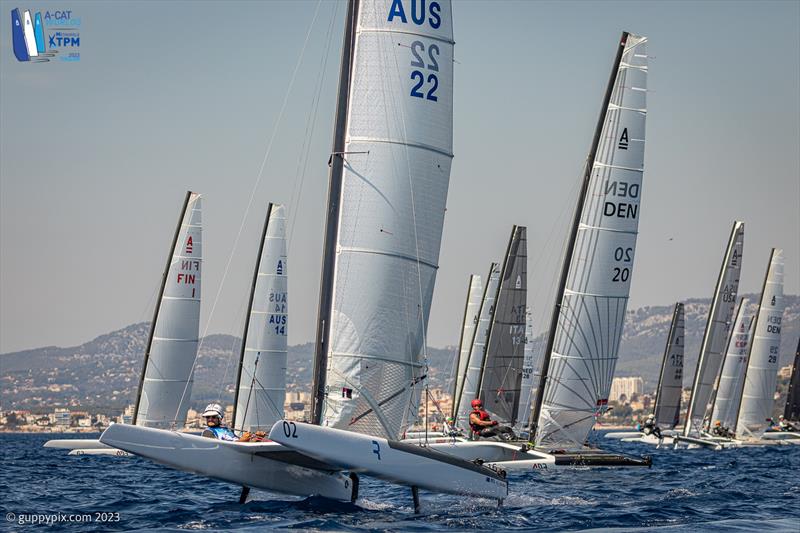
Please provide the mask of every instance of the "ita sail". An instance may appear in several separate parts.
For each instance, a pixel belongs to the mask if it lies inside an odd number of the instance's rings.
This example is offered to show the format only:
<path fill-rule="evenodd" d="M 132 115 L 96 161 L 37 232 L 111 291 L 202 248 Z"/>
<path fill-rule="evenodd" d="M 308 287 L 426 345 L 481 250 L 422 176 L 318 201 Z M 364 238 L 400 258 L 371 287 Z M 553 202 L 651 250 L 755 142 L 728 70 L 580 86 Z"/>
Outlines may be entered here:
<path fill-rule="evenodd" d="M 736 433 L 739 438 L 760 438 L 769 425 L 772 414 L 780 354 L 781 325 L 784 308 L 783 284 L 784 268 L 784 258 L 782 249 L 772 249 L 757 315 L 754 319 L 753 336 L 749 348 L 748 365 Z"/>
<path fill-rule="evenodd" d="M 483 292 L 481 276 L 477 275 L 471 275 L 470 280 L 459 347 L 457 363 L 454 369 L 455 374 L 453 380 L 452 409 L 450 415 L 455 419 L 458 404 L 463 387 L 464 376 L 468 362 L 480 310 Z"/>
<path fill-rule="evenodd" d="M 687 418 L 684 428 L 684 436 L 696 435 L 703 431 L 713 388 L 717 380 L 728 338 L 728 333 L 732 325 L 733 315 L 738 289 L 742 261 L 744 230 L 744 222 L 736 221 L 733 226 L 709 311 L 708 319 L 694 377 Z"/>
<path fill-rule="evenodd" d="M 569 237 L 543 362 L 543 384 L 534 405 L 535 443 L 542 446 L 574 449 L 583 445 L 587 439 L 597 416 L 606 410 L 625 317 L 637 238 L 644 168 L 647 74 L 646 38 L 624 32 L 621 38 L 585 170 L 574 221 Z"/>
<path fill-rule="evenodd" d="M 484 366 L 487 340 L 498 289 L 500 282 L 501 269 L 499 263 L 492 263 L 484 290 L 482 301 L 467 363 L 464 372 L 463 384 L 456 407 L 456 423 L 459 428 L 467 428 L 469 424 L 469 415 L 472 410 L 471 401 L 478 397 L 481 375 Z"/>
<path fill-rule="evenodd" d="M 133 424 L 157 428 L 183 427 L 190 402 L 193 375 L 192 371 L 197 354 L 198 345 L 201 293 L 202 240 L 201 197 L 198 193 L 188 192 L 185 200 L 164 273 L 147 343 L 133 420 Z"/>
<path fill-rule="evenodd" d="M 345 50 L 352 49 L 342 63 L 339 104 L 333 153 L 316 356 L 314 419 L 326 426 L 392 439 L 399 438 L 416 417 L 425 374 L 425 339 L 440 250 L 453 147 L 453 39 L 450 1 L 425 3 L 386 1 L 352 2 L 355 30 L 347 33 Z"/>
<path fill-rule="evenodd" d="M 746 313 L 748 302 L 746 298 L 741 298 L 733 328 L 731 333 L 725 358 L 723 364 L 713 405 L 711 420 L 713 425 L 719 422 L 721 427 L 735 430 L 745 377 L 747 353 L 751 331 L 752 320 Z"/>
<path fill-rule="evenodd" d="M 485 409 L 494 415 L 494 419 L 512 425 L 516 423 L 519 405 L 525 342 L 525 316 L 527 293 L 527 256 L 526 227 L 515 225 L 512 230 L 501 273 L 496 303 L 493 310 L 479 392 L 479 397 Z"/>
<path fill-rule="evenodd" d="M 519 403 L 519 411 L 517 427 L 526 430 L 530 423 L 531 403 L 536 384 L 534 343 L 532 314 L 530 308 L 526 308 L 525 342 Z"/>
<path fill-rule="evenodd" d="M 678 425 L 680 413 L 683 372 L 684 346 L 684 307 L 682 303 L 676 303 L 670 328 L 656 394 L 654 413 L 656 424 L 661 427 L 673 428 Z"/>
<path fill-rule="evenodd" d="M 286 384 L 288 318 L 287 283 L 287 253 L 285 229 L 286 219 L 284 206 L 270 203 L 262 235 L 250 296 L 248 317 L 246 322 L 240 358 L 233 418 L 235 428 L 250 432 L 270 430 L 276 421 L 284 417 L 285 388 Z"/>

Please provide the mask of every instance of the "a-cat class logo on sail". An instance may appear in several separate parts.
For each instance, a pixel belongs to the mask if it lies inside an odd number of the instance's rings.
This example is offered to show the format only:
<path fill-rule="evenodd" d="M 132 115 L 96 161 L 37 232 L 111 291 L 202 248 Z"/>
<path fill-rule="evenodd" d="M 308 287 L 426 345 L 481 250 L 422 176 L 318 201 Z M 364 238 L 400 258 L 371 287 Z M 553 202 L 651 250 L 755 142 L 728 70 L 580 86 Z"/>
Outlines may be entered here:
<path fill-rule="evenodd" d="M 12 36 L 12 48 L 17 61 L 24 62 L 44 63 L 55 60 L 71 62 L 80 60 L 80 32 L 81 20 L 73 15 L 72 10 L 38 11 L 32 15 L 30 10 L 26 10 L 21 14 L 19 8 L 11 10 Z"/>

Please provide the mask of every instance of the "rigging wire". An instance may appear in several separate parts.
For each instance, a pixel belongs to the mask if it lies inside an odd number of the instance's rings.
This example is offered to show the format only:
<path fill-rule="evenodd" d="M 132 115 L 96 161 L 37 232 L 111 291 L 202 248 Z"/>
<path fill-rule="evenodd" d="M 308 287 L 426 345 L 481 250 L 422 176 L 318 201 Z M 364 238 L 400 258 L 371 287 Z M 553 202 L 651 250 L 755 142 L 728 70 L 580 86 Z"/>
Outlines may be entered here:
<path fill-rule="evenodd" d="M 272 149 L 278 129 L 285 111 L 301 64 L 323 0 L 318 0 L 311 23 L 310 23 L 298 58 L 291 77 L 276 121 L 271 134 L 246 207 L 243 213 L 239 229 L 235 238 L 217 291 L 202 336 L 199 341 L 197 351 L 198 355 L 207 334 L 212 318 L 226 279 L 249 213 L 262 178 L 263 172 Z M 173 430 L 180 415 L 180 406 L 184 403 L 190 379 L 185 386 L 172 423 Z M 199 357 L 196 356 L 189 375 L 193 375 Z"/>

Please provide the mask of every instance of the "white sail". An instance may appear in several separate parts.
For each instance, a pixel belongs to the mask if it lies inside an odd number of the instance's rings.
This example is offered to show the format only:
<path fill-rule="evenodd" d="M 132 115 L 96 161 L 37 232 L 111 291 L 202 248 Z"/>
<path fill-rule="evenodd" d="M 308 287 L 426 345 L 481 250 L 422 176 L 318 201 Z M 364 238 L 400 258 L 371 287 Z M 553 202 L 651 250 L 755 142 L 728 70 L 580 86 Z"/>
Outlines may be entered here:
<path fill-rule="evenodd" d="M 23 15 L 24 19 L 24 38 L 29 57 L 38 57 L 38 50 L 36 45 L 35 34 L 30 11 L 26 10 Z"/>
<path fill-rule="evenodd" d="M 467 365 L 465 371 L 464 383 L 455 416 L 458 427 L 464 429 L 468 428 L 468 420 L 471 409 L 471 401 L 477 398 L 482 370 L 485 362 L 486 348 L 490 326 L 500 280 L 501 270 L 499 263 L 492 263 L 483 296 L 482 303 Z"/>
<path fill-rule="evenodd" d="M 677 303 L 675 307 L 664 356 L 655 403 L 654 413 L 656 424 L 662 427 L 674 428 L 679 422 L 682 388 L 684 349 L 684 307 L 682 303 Z"/>
<path fill-rule="evenodd" d="M 765 279 L 757 316 L 754 320 L 753 335 L 749 350 L 747 371 L 736 433 L 740 437 L 760 437 L 769 425 L 768 419 L 772 417 L 780 352 L 781 325 L 784 308 L 783 286 L 784 264 L 783 250 L 773 248 Z"/>
<path fill-rule="evenodd" d="M 527 428 L 530 422 L 531 410 L 531 403 L 534 391 L 536 381 L 535 370 L 535 355 L 533 347 L 533 327 L 532 314 L 530 308 L 526 308 L 526 312 L 525 341 L 519 404 L 519 413 L 517 426 L 521 428 Z"/>
<path fill-rule="evenodd" d="M 169 265 L 164 275 L 163 293 L 158 303 L 154 321 L 151 327 L 151 339 L 145 357 L 145 364 L 134 424 L 156 428 L 183 427 L 191 395 L 193 366 L 197 353 L 199 330 L 202 253 L 201 208 L 201 195 L 189 192 L 171 253 Z"/>
<path fill-rule="evenodd" d="M 457 363 L 455 366 L 454 387 L 452 396 L 453 400 L 451 416 L 455 417 L 456 409 L 461 396 L 466 368 L 468 362 L 480 310 L 483 292 L 481 275 L 471 275 L 463 322 Z"/>
<path fill-rule="evenodd" d="M 723 364 L 712 411 L 711 423 L 720 422 L 721 427 L 729 428 L 732 432 L 735 428 L 745 378 L 747 353 L 751 331 L 752 317 L 746 315 L 747 299 L 742 298 L 739 306 Z"/>
<path fill-rule="evenodd" d="M 581 446 L 586 440 L 598 414 L 606 409 L 621 337 L 630 287 L 639 220 L 644 164 L 647 76 L 646 37 L 627 35 L 604 121 L 584 203 L 581 207 L 580 220 L 564 292 L 557 319 L 551 327 L 556 328 L 536 436 L 537 445 L 568 447 Z"/>
<path fill-rule="evenodd" d="M 702 431 L 713 389 L 720 371 L 722 360 L 733 319 L 733 313 L 736 302 L 742 261 L 744 230 L 744 222 L 736 221 L 733 226 L 709 311 L 709 315 L 693 381 L 693 385 L 683 435 L 697 434 Z"/>
<path fill-rule="evenodd" d="M 270 204 L 269 211 L 258 262 L 244 343 L 235 409 L 234 428 L 249 431 L 269 431 L 275 422 L 283 418 L 286 381 L 288 324 L 286 235 L 285 231 L 286 221 L 284 206 Z"/>
<path fill-rule="evenodd" d="M 450 1 L 426 2 L 363 0 L 358 5 L 344 152 L 333 157 L 344 157 L 331 311 L 330 338 L 327 348 L 326 394 L 322 424 L 388 438 L 398 438 L 416 418 L 424 371 L 422 356 L 440 248 L 452 156 L 453 84 L 453 42 Z"/>

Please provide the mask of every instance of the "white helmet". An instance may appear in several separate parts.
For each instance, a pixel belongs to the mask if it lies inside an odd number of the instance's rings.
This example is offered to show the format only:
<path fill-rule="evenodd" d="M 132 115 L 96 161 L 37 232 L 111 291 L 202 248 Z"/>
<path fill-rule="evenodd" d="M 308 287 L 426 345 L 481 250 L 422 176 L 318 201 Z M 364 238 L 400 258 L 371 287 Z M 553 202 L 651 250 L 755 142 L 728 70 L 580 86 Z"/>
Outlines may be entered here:
<path fill-rule="evenodd" d="M 654 414 L 649 414 L 647 418 L 648 420 L 653 419 L 654 419 Z"/>
<path fill-rule="evenodd" d="M 219 404 L 213 403 L 206 406 L 204 411 L 201 416 L 206 417 L 216 416 L 221 419 L 225 416 L 221 405 Z"/>

